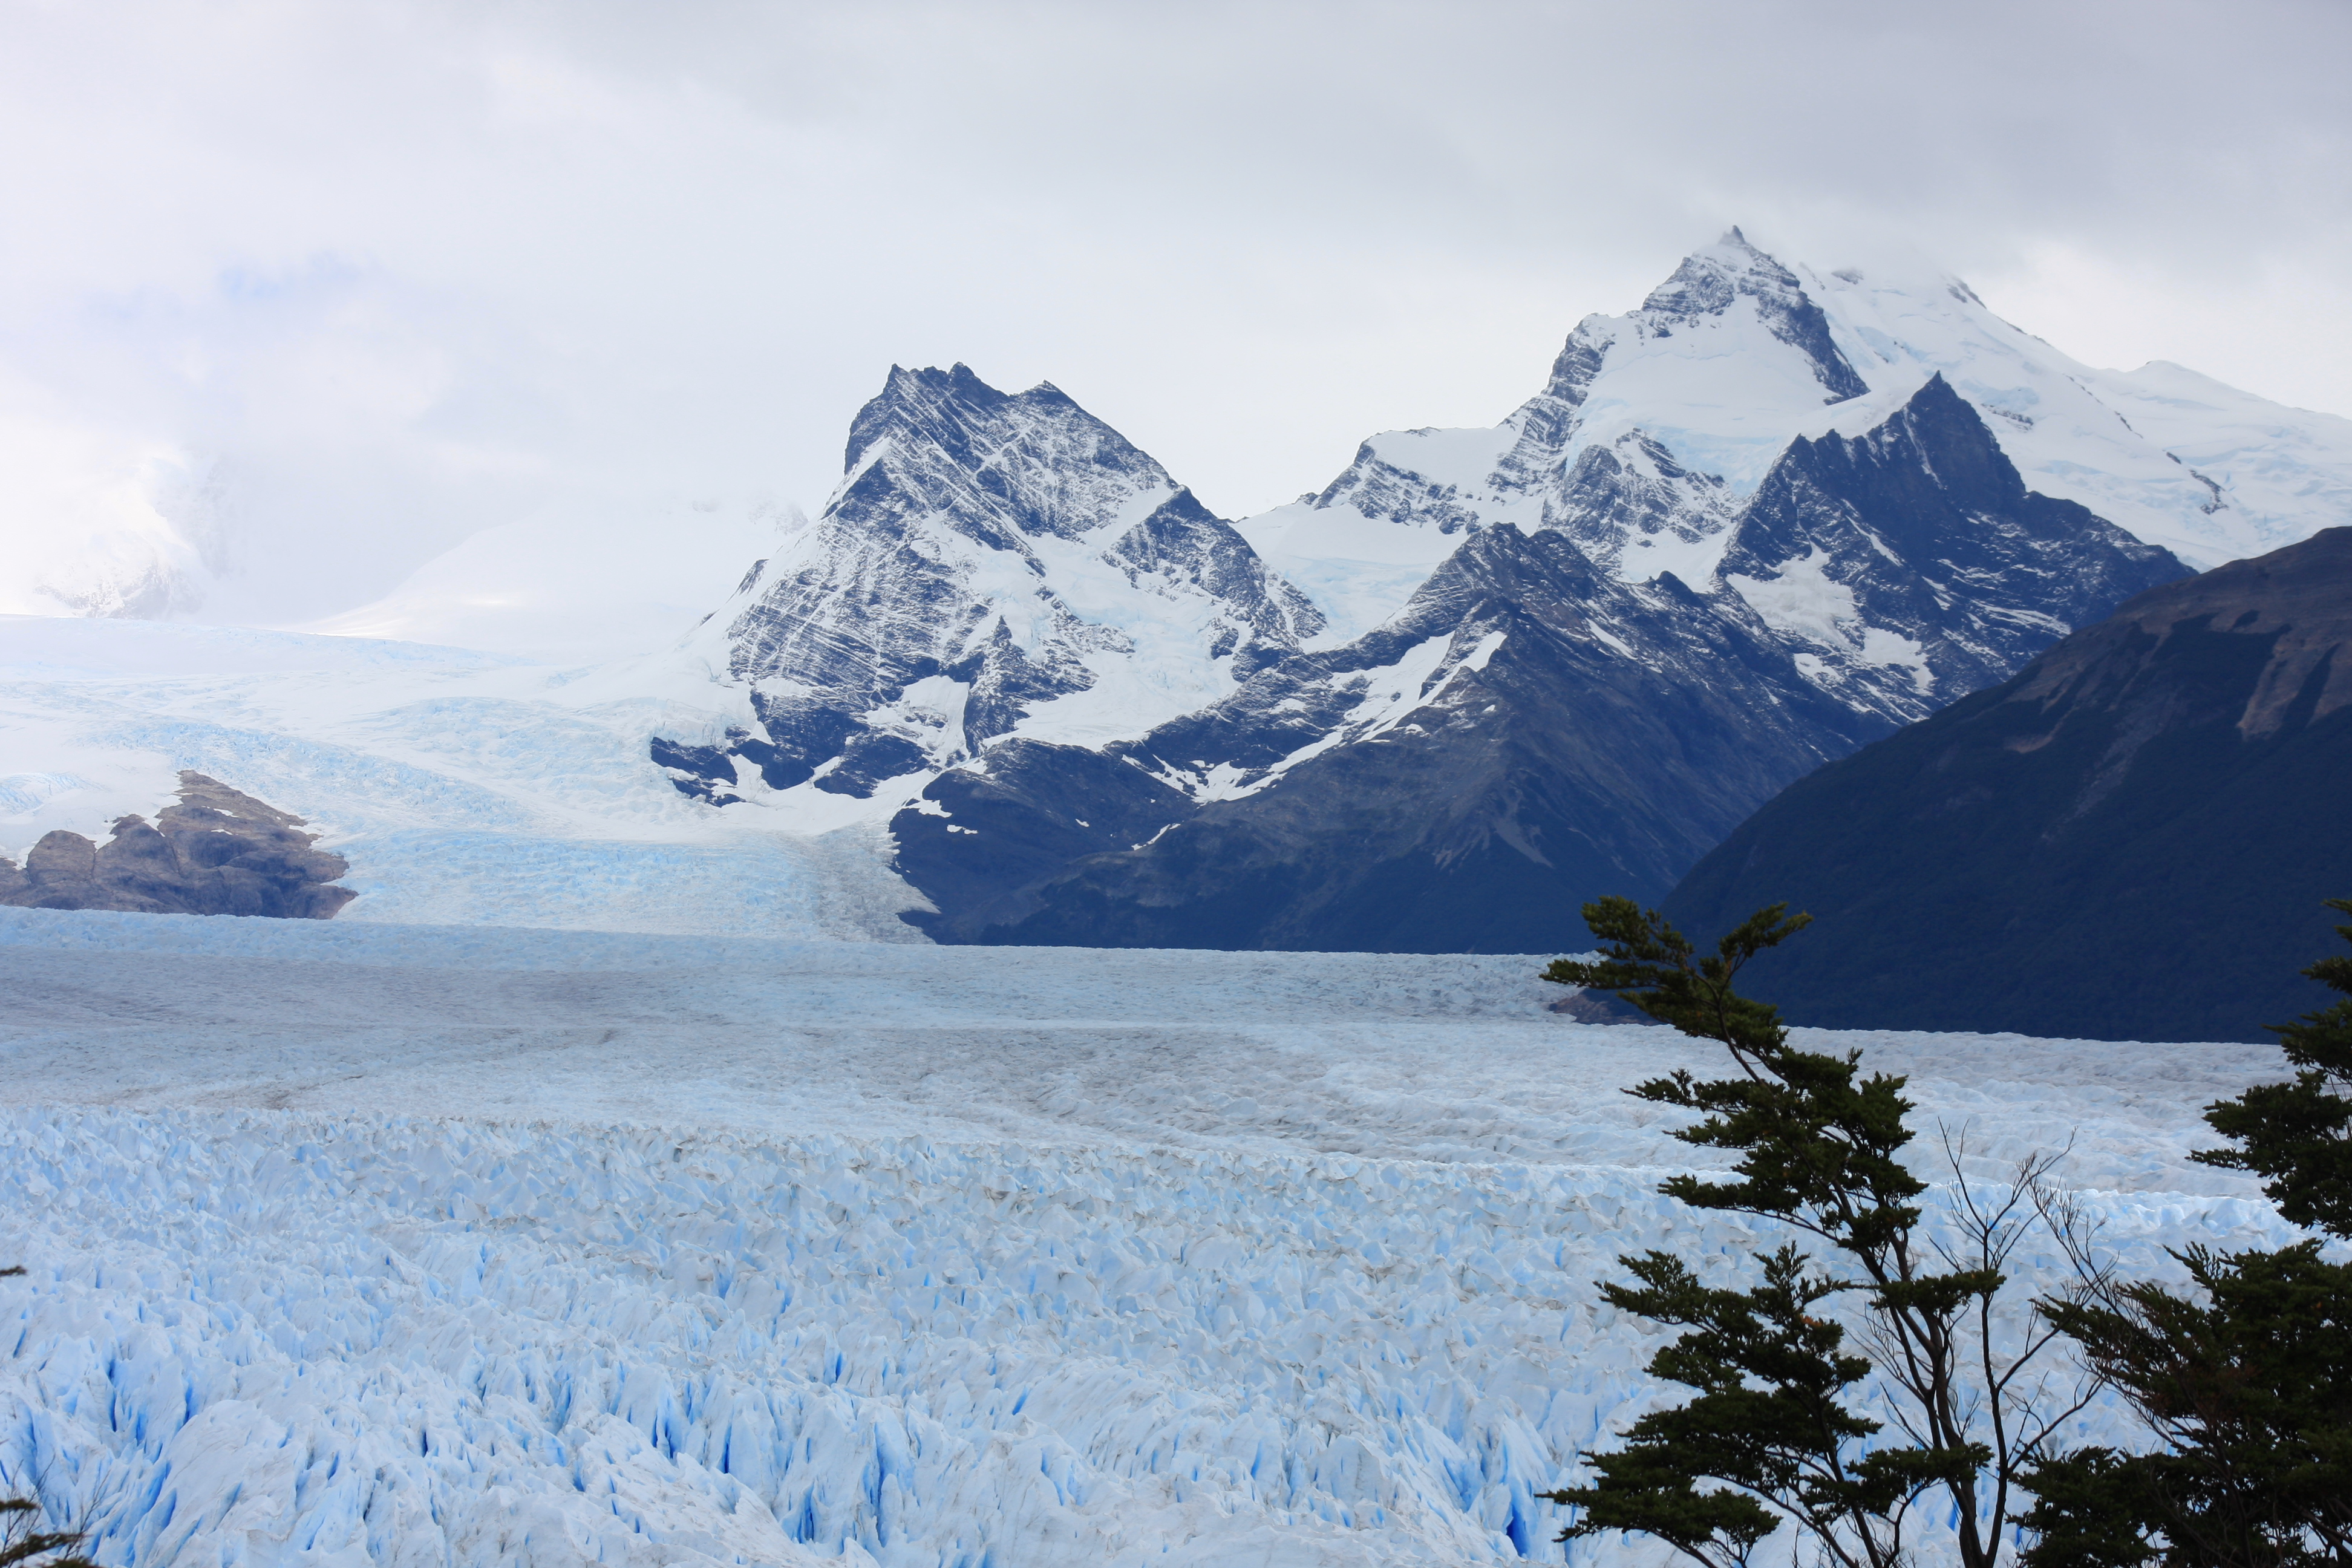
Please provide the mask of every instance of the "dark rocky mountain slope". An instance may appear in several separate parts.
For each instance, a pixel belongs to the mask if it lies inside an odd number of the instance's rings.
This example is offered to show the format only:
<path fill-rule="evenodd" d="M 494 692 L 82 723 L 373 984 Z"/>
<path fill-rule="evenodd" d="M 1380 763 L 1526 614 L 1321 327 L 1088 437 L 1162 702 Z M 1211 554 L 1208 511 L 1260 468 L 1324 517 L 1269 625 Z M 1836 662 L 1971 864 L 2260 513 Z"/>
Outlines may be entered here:
<path fill-rule="evenodd" d="M 305 822 L 194 771 L 183 771 L 179 802 L 163 810 L 152 826 L 135 814 L 118 819 L 105 845 L 63 829 L 47 833 L 31 848 L 23 869 L 0 857 L 0 903 L 32 908 L 327 919 L 358 895 L 330 884 L 350 870 L 343 858 L 313 847 L 317 836 L 301 831 Z"/>
<path fill-rule="evenodd" d="M 1216 706 L 1101 752 L 1014 742 L 941 777 L 893 822 L 902 872 L 940 907 L 939 915 L 909 916 L 939 940 L 1022 943 L 1443 952 L 1521 952 L 1558 945 L 1575 920 L 1577 889 L 1631 885 L 1659 889 L 1780 784 L 1885 728 L 1817 690 L 1763 627 L 1717 612 L 1673 578 L 1630 587 L 1597 570 L 1562 533 L 1482 531 L 1446 563 L 1398 620 L 1342 650 L 1286 660 Z"/>
<path fill-rule="evenodd" d="M 2262 1030 L 2324 1003 L 2325 992 L 2295 973 L 2332 943 L 2324 899 L 2352 897 L 2352 528 L 2333 528 L 2294 545 L 2138 595 L 2106 621 L 2070 636 L 2017 676 L 1802 779 L 1769 803 L 1695 868 L 1664 906 L 1693 932 L 1712 935 L 1764 904 L 1786 900 L 1817 917 L 1813 929 L 1750 969 L 1751 988 L 1800 1023 L 2155 1040 L 2264 1038 Z"/>
<path fill-rule="evenodd" d="M 1719 577 L 1811 659 L 1816 674 L 1852 702 L 1903 721 L 1918 718 L 1956 697 L 1997 683 L 2070 629 L 2099 619 L 2132 595 L 2189 571 L 2163 549 L 2142 542 L 2076 503 L 2030 491 L 1979 414 L 1937 374 L 1887 420 L 1861 436 L 1795 439 L 1738 515 L 1718 570 Z"/>

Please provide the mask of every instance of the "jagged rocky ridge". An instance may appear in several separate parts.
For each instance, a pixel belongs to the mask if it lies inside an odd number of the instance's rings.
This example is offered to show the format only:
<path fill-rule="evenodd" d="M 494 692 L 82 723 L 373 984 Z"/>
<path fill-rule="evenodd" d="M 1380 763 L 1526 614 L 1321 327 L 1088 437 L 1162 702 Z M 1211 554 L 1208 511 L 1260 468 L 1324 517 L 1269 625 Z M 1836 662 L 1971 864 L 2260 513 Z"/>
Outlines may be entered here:
<path fill-rule="evenodd" d="M 1822 311 L 1787 268 L 1748 244 L 1736 227 L 1717 246 L 1694 255 L 1626 318 L 1588 317 L 1570 335 L 1543 389 L 1492 432 L 1397 431 L 1364 443 L 1351 466 L 1311 501 L 1317 510 L 1343 507 L 1391 524 L 1451 531 L 1501 521 L 1564 530 L 1595 557 L 1614 567 L 1625 548 L 1664 540 L 1695 543 L 1723 531 L 1738 502 L 1725 478 L 1677 458 L 1668 441 L 1626 415 L 1634 399 L 1607 395 L 1591 407 L 1605 370 L 1670 340 L 1695 352 L 1703 376 L 1715 379 L 1714 360 L 1730 359 L 1750 372 L 1751 384 L 1735 390 L 1762 407 L 1790 401 L 1808 407 L 1845 402 L 1871 390 L 1834 342 Z"/>
<path fill-rule="evenodd" d="M 2075 502 L 2203 567 L 2273 548 L 2352 516 L 2352 422 L 2266 404 L 2174 365 L 2153 364 L 2128 374 L 2086 367 L 1996 316 L 1958 279 L 1790 269 L 1733 231 L 1690 257 L 1633 312 L 1586 317 L 1570 335 L 1542 390 L 1492 430 L 1402 430 L 1376 435 L 1323 492 L 1240 525 L 1281 570 L 1295 567 L 1285 539 L 1302 531 L 1328 540 L 1339 515 L 1398 528 L 1457 531 L 1499 521 L 1566 529 L 1628 574 L 1646 579 L 1664 568 L 1696 583 L 1712 567 L 1724 521 L 1795 438 L 1868 430 L 1938 374 L 1990 423 L 2030 489 Z"/>
<path fill-rule="evenodd" d="M 0 856 L 0 903 L 27 908 L 329 919 L 357 895 L 351 889 L 329 885 L 350 870 L 343 858 L 314 847 L 317 836 L 301 831 L 306 823 L 200 773 L 182 771 L 178 803 L 163 809 L 152 825 L 137 814 L 120 817 L 105 845 L 65 830 L 51 831 L 33 846 L 22 868 Z"/>
<path fill-rule="evenodd" d="M 2004 679 L 2036 650 L 2144 588 L 2187 573 L 2170 552 L 2142 543 L 2077 504 L 2029 491 L 1981 418 L 1937 374 L 1895 416 L 1860 437 L 1799 437 L 1772 468 L 1729 532 L 1717 577 L 1790 643 L 1809 676 L 1891 719 L 1913 720 L 1954 697 Z"/>
<path fill-rule="evenodd" d="M 2032 385 L 1984 391 L 1982 353 L 1951 359 L 1966 387 L 1871 323 L 1895 321 L 1885 294 L 1840 273 L 1836 304 L 1735 232 L 1685 263 L 1633 314 L 1580 322 L 1539 394 L 1493 431 L 1405 431 L 1374 438 L 1323 492 L 1234 526 L 1210 516 L 1154 462 L 1048 385 L 1010 396 L 955 370 L 894 373 L 854 429 L 844 487 L 788 557 L 761 563 L 713 626 L 759 727 L 654 742 L 677 786 L 715 803 L 803 788 L 908 804 L 891 818 L 898 871 L 936 906 L 908 917 L 939 940 L 1534 951 L 1577 940 L 1576 904 L 1603 890 L 1657 898 L 1755 806 L 1811 768 L 2009 675 L 2062 635 L 2189 568 L 2081 505 L 2032 489 L 2002 445 L 2037 431 Z M 1930 304 L 1982 338 L 2018 335 L 1953 282 Z"/>
<path fill-rule="evenodd" d="M 1815 915 L 1816 927 L 1750 970 L 1753 986 L 1798 1023 L 2150 1040 L 2250 1040 L 2328 1000 L 2296 971 L 2335 946 L 2323 900 L 2352 894 L 2352 528 L 2333 528 L 2290 547 L 2154 590 L 2060 643 L 2019 675 L 1790 785 L 1704 858 L 1665 902 L 1671 915 L 1711 935 L 1765 903 L 1790 900 Z"/>
<path fill-rule="evenodd" d="M 1654 900 L 1761 801 L 1790 781 L 2021 663 L 2071 624 L 2184 568 L 2075 506 L 2029 493 L 1972 410 L 1935 380 L 1885 425 L 1853 441 L 1832 437 L 1792 446 L 1732 526 L 1723 571 L 1696 590 L 1670 573 L 1633 584 L 1607 571 L 1567 531 L 1498 524 L 1475 531 L 1387 626 L 1339 649 L 1296 655 L 1253 676 L 1227 700 L 1127 742 L 1091 751 L 1014 740 L 942 776 L 893 822 L 902 871 L 939 909 L 912 918 L 940 941 L 1526 952 L 1575 942 L 1581 902 L 1609 891 Z"/>

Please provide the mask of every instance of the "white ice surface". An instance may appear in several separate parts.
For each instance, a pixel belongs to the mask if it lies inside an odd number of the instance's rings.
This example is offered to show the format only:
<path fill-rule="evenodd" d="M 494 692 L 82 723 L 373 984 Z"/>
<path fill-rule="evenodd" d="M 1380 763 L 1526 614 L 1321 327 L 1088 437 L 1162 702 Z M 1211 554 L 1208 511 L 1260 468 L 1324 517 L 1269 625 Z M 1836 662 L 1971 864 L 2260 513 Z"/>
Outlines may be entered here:
<path fill-rule="evenodd" d="M 1531 1496 L 1658 1394 L 1639 1369 L 1657 1342 L 1596 1298 L 1619 1252 L 1667 1246 L 1725 1270 L 1759 1243 L 1749 1226 L 1658 1201 L 1655 1180 L 1693 1160 L 1655 1110 L 1614 1091 L 1703 1054 L 1664 1030 L 1586 1027 L 1544 1013 L 1530 959 L 933 948 L 2 910 L 0 1254 L 31 1271 L 0 1284 L 0 1462 L 90 1527 L 108 1564 L 862 1562 L 922 1565 L 1475 1563 L 1559 1559 L 1557 1511 Z M 2274 1069 L 2271 1048 L 1849 1034 L 1874 1064 L 1909 1072 L 1923 1115 L 1973 1126 L 1978 1173 L 2073 1137 L 2068 1166 L 2134 1268 L 2184 1240 L 2274 1241 L 2284 1234 L 2240 1177 L 2188 1163 L 2201 1105 Z M 1585 1542 L 1576 1561 L 1659 1563 L 1652 1544 Z"/>
<path fill-rule="evenodd" d="M 1822 306 L 1840 346 L 1874 393 L 1799 424 L 1806 434 L 1828 426 L 1853 436 L 1882 416 L 1875 406 L 1938 372 L 1979 411 L 2031 489 L 2076 501 L 2149 542 L 2165 545 L 2200 570 L 2264 552 L 2352 520 L 2352 420 L 2283 405 L 2177 366 L 2155 363 L 2130 374 L 2091 368 L 1993 313 L 1950 279 L 1876 270 L 1803 276 L 1806 289 Z"/>
<path fill-rule="evenodd" d="M 1688 468 L 1719 476 L 1742 496 L 1753 491 L 1807 417 L 1824 405 L 1825 392 L 1805 355 L 1772 336 L 1749 299 L 1742 297 L 1719 314 L 1677 323 L 1669 336 L 1644 337 L 1621 328 L 1580 410 L 1576 436 L 1563 454 L 1570 461 L 1586 446 L 1613 444 L 1621 436 L 1640 428 L 1659 440 Z M 1856 366 L 1866 382 L 1874 380 L 1870 369 Z"/>
<path fill-rule="evenodd" d="M 1079 658 L 1095 678 L 1089 688 L 1030 705 L 1011 733 L 1046 743 L 1093 746 L 1133 736 L 1232 694 L 1234 684 L 1231 656 L 1213 657 L 1216 628 L 1230 618 L 1226 604 L 1189 583 L 1157 573 L 1130 573 L 1108 552 L 1167 498 L 1159 492 L 1146 492 L 1127 511 L 1076 541 L 1042 534 L 1027 540 L 1060 602 L 1089 626 L 1114 634 L 1117 646 L 1086 652 Z M 1037 616 L 1039 577 L 1023 558 L 991 551 L 1003 575 L 992 597 L 992 612 L 1004 619 L 1024 649 L 1042 653 L 1052 638 L 1054 627 L 1022 616 Z"/>
<path fill-rule="evenodd" d="M 1806 291 L 1822 310 L 1834 342 L 1871 390 L 1832 405 L 1799 351 L 1775 341 L 1745 299 L 1717 317 L 1678 325 L 1670 337 L 1643 337 L 1622 324 L 1584 403 L 1566 456 L 1638 426 L 1659 439 L 1686 466 L 1725 477 L 1738 493 L 1751 492 L 1791 438 L 1832 431 L 1855 437 L 1885 420 L 1937 373 L 1979 409 L 2031 489 L 2072 500 L 2201 569 L 2273 549 L 2352 520 L 2352 419 L 2287 407 L 2171 364 L 2127 374 L 2092 368 L 1994 314 L 1956 280 L 1922 268 L 1821 272 L 1796 268 Z"/>

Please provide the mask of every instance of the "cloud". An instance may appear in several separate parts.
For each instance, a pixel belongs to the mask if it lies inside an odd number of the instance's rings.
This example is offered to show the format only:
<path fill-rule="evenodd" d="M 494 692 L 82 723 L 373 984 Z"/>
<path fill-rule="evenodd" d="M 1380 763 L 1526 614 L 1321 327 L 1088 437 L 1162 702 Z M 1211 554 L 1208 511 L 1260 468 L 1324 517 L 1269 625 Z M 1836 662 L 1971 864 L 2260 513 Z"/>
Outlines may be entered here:
<path fill-rule="evenodd" d="M 0 365 L 95 450 L 173 453 L 237 476 L 237 536 L 206 614 L 293 620 L 360 604 L 457 539 L 528 513 L 628 495 L 779 492 L 814 507 L 837 473 L 846 420 L 891 363 L 965 362 L 1005 386 L 1050 378 L 1157 455 L 1217 509 L 1241 514 L 1324 483 L 1365 433 L 1399 425 L 1494 421 L 1530 390 L 1578 316 L 1623 309 L 1726 224 L 1819 265 L 1906 245 L 1966 276 L 2004 314 L 2094 362 L 2172 358 L 2282 400 L 2352 412 L 2351 123 L 2335 68 L 2352 45 L 2352 11 L 2312 5 L 1371 4 L 369 5 L 16 6 L 0 22 L 0 207 L 14 217 L 0 267 Z M 13 504 L 0 530 L 41 528 L 41 508 Z"/>

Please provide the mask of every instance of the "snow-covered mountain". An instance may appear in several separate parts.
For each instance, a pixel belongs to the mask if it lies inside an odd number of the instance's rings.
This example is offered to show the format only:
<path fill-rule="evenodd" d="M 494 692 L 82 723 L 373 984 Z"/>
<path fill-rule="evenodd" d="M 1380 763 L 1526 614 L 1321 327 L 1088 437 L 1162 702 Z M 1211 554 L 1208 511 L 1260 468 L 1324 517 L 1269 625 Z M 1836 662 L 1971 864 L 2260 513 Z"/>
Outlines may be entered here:
<path fill-rule="evenodd" d="M 1963 283 L 1791 269 L 1733 232 L 1689 258 L 1633 313 L 1581 321 L 1538 394 L 1496 427 L 1376 436 L 1321 492 L 1237 524 L 1213 518 L 1160 466 L 1049 385 L 1008 396 L 968 371 L 897 371 L 854 426 L 844 482 L 814 527 L 758 569 L 703 632 L 708 656 L 748 689 L 758 726 L 657 741 L 654 752 L 687 794 L 838 821 L 888 817 L 899 870 L 935 907 L 908 916 L 940 940 L 1539 951 L 1573 939 L 1577 904 L 1603 890 L 1655 896 L 1777 789 L 1827 760 L 2009 676 L 2061 636 L 2198 564 L 2306 534 L 2352 510 L 2352 423 L 2275 407 L 2175 372 L 2095 373 L 1994 317 Z"/>
<path fill-rule="evenodd" d="M 2012 670 L 2067 627 L 2186 569 L 2075 505 L 2029 492 L 1977 415 L 1938 378 L 1864 437 L 1797 441 L 1723 529 L 1722 568 L 1696 589 L 1670 572 L 1629 583 L 1568 529 L 1496 523 L 1471 533 L 1396 616 L 1350 644 L 1276 662 L 1215 705 L 1097 752 L 1019 741 L 942 776 L 893 822 L 900 868 L 940 909 L 917 921 L 943 940 L 1388 950 L 1539 951 L 1577 941 L 1580 902 L 1608 890 L 1655 897 L 1784 782 Z"/>
<path fill-rule="evenodd" d="M 748 685 L 765 739 L 736 736 L 731 746 L 776 791 L 801 784 L 864 799 L 887 780 L 920 776 L 976 755 L 987 742 L 1016 729 L 1082 742 L 1124 735 L 1221 696 L 1237 674 L 1297 647 L 1322 621 L 1306 596 L 1268 571 L 1248 544 L 1150 458 L 1048 384 L 1008 396 L 960 365 L 948 372 L 897 369 L 852 426 L 844 480 L 819 521 L 786 551 L 754 565 L 718 624 L 729 673 Z M 685 760 L 729 786 L 724 759 L 709 752 Z"/>
<path fill-rule="evenodd" d="M 1366 441 L 1351 466 L 1320 493 L 1241 525 L 1280 570 L 1300 556 L 1302 584 L 1329 580 L 1307 563 L 1361 536 L 1375 552 L 1396 552 L 1395 531 L 1450 532 L 1496 521 L 1567 528 L 1629 579 L 1672 570 L 1689 583 L 1705 579 L 1721 552 L 1727 504 L 1752 492 L 1794 438 L 1873 429 L 1937 374 L 1985 416 L 2031 489 L 2077 503 L 2200 569 L 2289 542 L 2352 515 L 2352 420 L 2284 407 L 2166 363 L 2124 374 L 2086 367 L 1993 314 L 1958 279 L 1790 270 L 1733 231 L 1691 257 L 1633 313 L 1586 317 L 1569 336 L 1544 389 L 1493 429 L 1390 431 Z"/>
<path fill-rule="evenodd" d="M 194 769 L 312 820 L 352 866 L 350 920 L 429 919 L 741 931 L 894 930 L 901 909 L 940 938 L 1550 948 L 1591 891 L 1662 891 L 1754 806 L 1811 767 L 1988 684 L 2136 590 L 2206 561 L 2345 521 L 2352 505 L 2352 423 L 2284 409 L 2164 366 L 2124 376 L 2082 367 L 1993 317 L 1958 282 L 1784 267 L 1735 236 L 1690 258 L 1637 311 L 1579 325 L 1541 392 L 1496 427 L 1379 435 L 1333 482 L 1297 503 L 1227 523 L 1148 456 L 1051 386 L 1003 394 L 964 369 L 898 371 L 855 423 L 843 484 L 815 519 L 741 502 L 543 516 L 480 536 L 331 628 L 398 642 L 65 619 L 0 626 L 0 853 L 164 806 L 179 769 Z"/>

